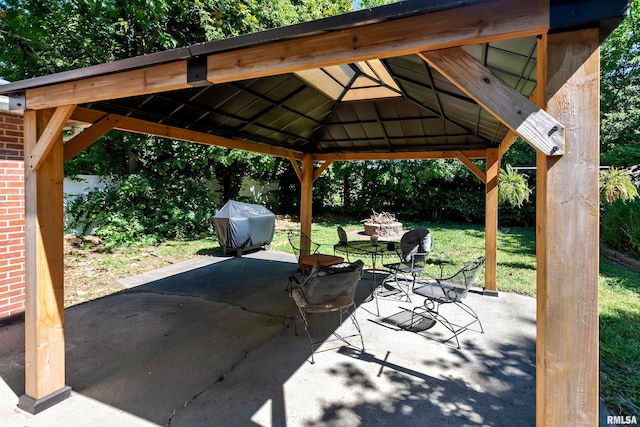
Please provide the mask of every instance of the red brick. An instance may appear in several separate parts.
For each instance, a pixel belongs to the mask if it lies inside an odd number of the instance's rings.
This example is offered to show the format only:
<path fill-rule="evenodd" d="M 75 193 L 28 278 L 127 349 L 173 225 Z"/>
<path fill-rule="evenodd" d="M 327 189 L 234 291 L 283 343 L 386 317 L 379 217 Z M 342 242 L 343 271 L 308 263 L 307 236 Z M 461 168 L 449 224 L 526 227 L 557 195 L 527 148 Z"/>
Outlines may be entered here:
<path fill-rule="evenodd" d="M 21 126 L 20 126 L 16 123 L 7 123 L 6 121 L 3 127 L 3 128 L 9 130 L 20 130 Z"/>
<path fill-rule="evenodd" d="M 24 241 L 24 239 L 19 238 L 15 238 L 13 239 L 0 239 L 0 246 L 9 246 L 18 244 L 22 244 Z"/>
<path fill-rule="evenodd" d="M 22 263 L 12 266 L 17 269 L 16 270 L 10 271 L 8 272 L 9 276 L 9 278 L 17 278 L 23 276 L 24 274 L 23 268 L 19 268 Z"/>
<path fill-rule="evenodd" d="M 18 313 L 12 313 L 12 311 L 17 310 L 24 309 L 24 302 L 18 302 L 20 303 L 16 303 L 9 305 L 2 306 L 0 302 L 0 317 L 3 317 L 3 313 L 5 313 L 4 317 L 8 317 L 9 315 L 13 315 Z"/>
<path fill-rule="evenodd" d="M 5 292 L 9 292 L 10 288 L 8 284 L 3 284 L 1 281 L 0 283 L 0 298 L 2 298 L 2 296 Z"/>
<path fill-rule="evenodd" d="M 24 173 L 24 169 L 20 168 L 15 168 L 15 164 L 14 163 L 13 167 L 5 167 L 3 170 L 4 174 L 9 175 L 16 175 L 14 176 L 23 175 Z"/>
<path fill-rule="evenodd" d="M 5 277 L 12 277 L 11 274 L 11 273 L 16 271 L 16 266 L 12 265 L 7 265 L 5 264 L 4 266 L 0 266 L 0 274 L 6 273 Z M 2 276 L 0 275 L 0 279 Z M 8 260 L 3 260 L 6 261 Z"/>
<path fill-rule="evenodd" d="M 14 123 L 19 125 L 23 125 L 23 120 L 22 116 L 13 114 L 5 113 L 0 113 L 0 118 L 1 116 L 5 124 L 6 123 Z"/>
<path fill-rule="evenodd" d="M 10 304 L 22 302 L 25 300 L 25 296 L 24 292 L 20 294 L 20 295 L 12 297 L 9 300 Z"/>
<path fill-rule="evenodd" d="M 25 287 L 25 282 L 23 281 L 14 281 L 13 283 L 9 283 L 8 285 L 10 290 L 20 289 L 24 289 Z"/>
<path fill-rule="evenodd" d="M 24 295 L 23 290 L 21 289 L 16 289 L 18 290 L 14 290 L 1 294 L 0 298 L 7 300 L 13 297 Z"/>
<path fill-rule="evenodd" d="M 24 149 L 24 147 L 20 138 L 14 137 L 6 137 L 2 139 L 4 140 L 5 144 L 4 148 L 10 150 L 14 150 L 18 153 L 22 153 Z"/>
<path fill-rule="evenodd" d="M 13 226 L 15 227 L 6 227 L 2 229 L 2 232 L 6 233 L 10 233 L 19 232 L 23 231 L 23 228 L 18 226 Z"/>

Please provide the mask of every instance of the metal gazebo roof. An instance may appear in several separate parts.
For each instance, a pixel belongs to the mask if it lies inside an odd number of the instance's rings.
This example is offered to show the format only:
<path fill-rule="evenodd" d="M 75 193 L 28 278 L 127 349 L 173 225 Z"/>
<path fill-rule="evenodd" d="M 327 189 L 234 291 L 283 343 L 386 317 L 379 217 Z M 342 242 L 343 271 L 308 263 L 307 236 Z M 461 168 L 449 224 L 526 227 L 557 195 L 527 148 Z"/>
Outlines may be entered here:
<path fill-rule="evenodd" d="M 14 106 L 24 107 L 24 96 L 29 90 L 186 60 L 189 81 L 192 87 L 81 103 L 77 111 L 94 110 L 88 121 L 93 122 L 108 113 L 227 139 L 250 142 L 300 153 L 326 154 L 339 153 L 388 153 L 469 150 L 481 150 L 499 145 L 509 130 L 504 124 L 416 54 L 383 54 L 360 61 L 335 64 L 273 75 L 214 83 L 206 80 L 206 60 L 208 56 L 251 48 L 269 49 L 269 44 L 286 40 L 301 40 L 312 35 L 337 33 L 372 24 L 421 16 L 428 26 L 430 14 L 477 4 L 481 7 L 486 1 L 410 1 L 229 39 L 210 42 L 164 52 L 17 82 L 0 87 L 0 92 L 10 96 Z M 507 85 L 526 97 L 531 95 L 537 83 L 536 35 L 466 45 L 462 49 Z M 552 24 L 559 28 L 570 26 L 607 25 L 608 19 L 619 15 L 614 6 L 596 18 L 590 17 L 591 10 L 565 12 L 567 1 L 551 4 Z"/>

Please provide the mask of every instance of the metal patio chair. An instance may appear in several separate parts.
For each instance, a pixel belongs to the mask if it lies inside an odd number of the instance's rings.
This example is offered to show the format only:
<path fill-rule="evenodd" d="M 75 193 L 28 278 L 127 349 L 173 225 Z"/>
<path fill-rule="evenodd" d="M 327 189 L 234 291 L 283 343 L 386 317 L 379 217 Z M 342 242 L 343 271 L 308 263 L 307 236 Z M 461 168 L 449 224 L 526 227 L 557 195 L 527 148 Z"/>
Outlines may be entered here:
<path fill-rule="evenodd" d="M 360 336 L 361 350 L 364 351 L 364 343 L 360 327 L 355 316 L 356 305 L 354 299 L 356 288 L 363 274 L 363 262 L 359 260 L 354 263 L 337 267 L 325 267 L 316 265 L 301 285 L 295 276 L 289 276 L 289 283 L 290 295 L 298 309 L 299 319 L 303 324 L 311 350 L 311 364 L 315 363 L 314 356 L 315 349 L 323 343 L 340 341 L 349 346 L 355 347 L 346 339 Z M 309 326 L 308 315 L 316 313 L 339 312 L 339 327 L 348 315 L 355 329 L 355 333 L 344 336 L 334 330 L 332 334 L 335 338 L 326 340 L 321 339 L 315 340 L 312 336 Z M 297 321 L 295 331 L 297 336 Z"/>
<path fill-rule="evenodd" d="M 391 283 L 395 283 L 394 288 L 400 290 L 404 295 L 407 302 L 411 302 L 410 293 L 415 285 L 417 275 L 424 270 L 426 262 L 426 258 L 433 248 L 433 242 L 430 232 L 424 228 L 419 228 L 406 232 L 401 238 L 399 247 L 397 250 L 399 261 L 394 263 L 383 263 L 383 266 L 393 273 L 383 280 L 380 286 L 380 290 L 383 291 L 386 285 L 392 286 Z M 407 280 L 406 276 L 410 276 L 411 280 Z M 402 283 L 406 283 L 403 287 Z"/>
<path fill-rule="evenodd" d="M 485 257 L 483 256 L 465 264 L 461 269 L 451 276 L 434 279 L 414 288 L 413 293 L 426 297 L 424 304 L 413 309 L 411 323 L 413 324 L 416 316 L 422 316 L 438 321 L 454 335 L 441 342 L 447 342 L 455 337 L 457 348 L 461 347 L 457 336 L 477 322 L 480 328 L 480 332 L 484 333 L 483 327 L 477 314 L 472 308 L 463 302 L 468 294 L 471 287 L 477 280 L 485 263 Z M 452 324 L 440 311 L 440 307 L 446 304 L 452 304 L 458 307 L 465 313 L 473 319 L 464 325 Z M 443 270 L 444 266 L 441 266 L 441 277 Z"/>
<path fill-rule="evenodd" d="M 339 256 L 320 253 L 319 250 L 323 245 L 314 242 L 304 233 L 296 229 L 293 229 L 288 231 L 288 239 L 298 259 L 299 270 L 304 273 L 316 265 L 323 266 L 329 266 L 344 263 L 344 258 Z M 301 250 L 301 247 L 305 247 L 309 248 L 306 250 Z"/>

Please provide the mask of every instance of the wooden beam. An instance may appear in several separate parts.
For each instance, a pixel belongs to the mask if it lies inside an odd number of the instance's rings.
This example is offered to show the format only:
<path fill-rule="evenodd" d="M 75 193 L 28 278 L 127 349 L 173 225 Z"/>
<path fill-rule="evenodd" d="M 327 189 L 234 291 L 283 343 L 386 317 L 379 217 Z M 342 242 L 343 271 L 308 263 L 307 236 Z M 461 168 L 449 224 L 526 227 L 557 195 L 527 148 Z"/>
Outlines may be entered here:
<path fill-rule="evenodd" d="M 56 108 L 53 114 L 42 133 L 39 137 L 36 145 L 30 153 L 28 165 L 30 169 L 36 170 L 40 167 L 52 148 L 54 147 L 58 140 L 62 138 L 62 132 L 73 111 L 77 105 L 67 105 Z"/>
<path fill-rule="evenodd" d="M 56 137 L 51 139 L 50 146 L 43 155 L 38 168 L 25 168 L 25 205 L 26 217 L 25 262 L 26 296 L 25 319 L 25 394 L 19 398 L 19 406 L 33 414 L 70 395 L 70 388 L 65 385 L 64 297 L 63 250 L 63 149 L 62 133 Z M 25 159 L 30 160 L 41 138 L 57 113 L 52 110 L 38 111 L 24 111 L 24 137 Z M 61 111 L 57 120 L 64 115 Z"/>
<path fill-rule="evenodd" d="M 299 182 L 302 182 L 303 178 L 302 172 L 299 165 L 298 165 L 297 161 L 293 156 L 289 156 L 290 161 L 295 172 L 299 180 Z"/>
<path fill-rule="evenodd" d="M 483 171 L 475 164 L 471 160 L 464 152 L 458 151 L 456 157 L 458 159 L 477 177 L 484 183 L 488 182 L 487 181 L 487 177 L 485 171 Z"/>
<path fill-rule="evenodd" d="M 333 162 L 332 160 L 327 160 L 316 170 L 314 171 L 313 178 L 314 183 L 322 174 Z"/>
<path fill-rule="evenodd" d="M 26 103 L 28 109 L 40 109 L 72 104 L 80 104 L 149 94 L 193 87 L 187 83 L 187 62 L 183 60 L 166 64 L 152 66 L 125 72 L 116 73 L 31 89 L 26 90 Z"/>
<path fill-rule="evenodd" d="M 122 130 L 130 132 L 150 135 L 191 142 L 253 152 L 286 158 L 292 156 L 298 159 L 302 159 L 302 153 L 282 148 L 274 147 L 264 144 L 247 141 L 241 141 L 181 128 L 154 123 L 115 114 L 110 114 L 111 118 L 115 121 L 114 129 Z M 93 123 L 103 117 L 104 113 L 83 108 L 78 108 L 71 118 L 78 121 L 89 123 Z"/>
<path fill-rule="evenodd" d="M 461 48 L 451 48 L 437 51 L 422 52 L 420 56 L 464 92 L 535 148 L 547 155 L 564 155 L 564 127 L 560 122 L 509 86 L 487 68 L 480 64 L 469 54 Z"/>
<path fill-rule="evenodd" d="M 302 162 L 302 176 L 301 185 L 300 208 L 300 222 L 301 232 L 311 237 L 312 211 L 313 174 L 313 156 L 310 154 L 304 154 Z M 300 245 L 301 253 L 309 253 L 309 242 L 302 238 Z"/>
<path fill-rule="evenodd" d="M 497 296 L 497 238 L 498 216 L 498 190 L 500 166 L 499 148 L 492 148 L 487 150 L 486 171 L 486 181 L 485 188 L 486 192 L 485 203 L 485 255 L 486 259 L 485 268 L 485 282 L 484 293 L 490 295 Z"/>
<path fill-rule="evenodd" d="M 549 1 L 535 0 L 524 2 L 514 2 L 510 0 L 499 0 L 467 6 L 452 8 L 400 19 L 370 24 L 338 31 L 328 32 L 301 38 L 288 39 L 237 50 L 209 55 L 207 79 L 214 83 L 237 81 L 377 58 L 395 57 L 429 50 L 529 36 L 546 33 L 549 26 Z"/>
<path fill-rule="evenodd" d="M 429 151 L 401 152 L 393 152 L 387 153 L 383 152 L 375 153 L 337 153 L 317 154 L 313 155 L 315 160 L 350 161 L 383 160 L 414 160 L 437 159 L 455 159 L 461 151 L 467 158 L 474 159 L 484 159 L 486 156 L 486 149 L 473 149 L 475 150 Z"/>
<path fill-rule="evenodd" d="M 500 144 L 499 150 L 499 154 L 501 158 L 515 142 L 518 137 L 518 135 L 514 132 L 510 130 L 509 130 L 505 136 Z"/>
<path fill-rule="evenodd" d="M 536 47 L 537 54 L 536 57 L 536 76 L 537 80 L 536 87 L 530 98 L 537 106 L 546 110 L 547 100 L 547 96 L 546 92 L 548 73 L 547 69 L 548 57 L 548 52 L 547 48 L 548 40 L 548 36 L 546 33 L 537 38 Z"/>
<path fill-rule="evenodd" d="M 567 148 L 563 157 L 550 157 L 538 152 L 537 179 L 536 191 L 537 195 L 537 321 L 536 420 L 538 426 L 581 425 L 597 425 L 599 404 L 598 297 L 599 265 L 599 195 L 598 191 L 599 149 L 599 29 L 583 30 L 549 35 L 547 48 L 548 68 L 546 94 L 548 111 L 566 125 Z"/>
<path fill-rule="evenodd" d="M 87 148 L 101 137 L 113 129 L 117 122 L 117 118 L 110 114 L 107 114 L 96 122 L 91 126 L 85 129 L 64 144 L 64 160 L 65 162 L 74 157 L 82 151 Z"/>

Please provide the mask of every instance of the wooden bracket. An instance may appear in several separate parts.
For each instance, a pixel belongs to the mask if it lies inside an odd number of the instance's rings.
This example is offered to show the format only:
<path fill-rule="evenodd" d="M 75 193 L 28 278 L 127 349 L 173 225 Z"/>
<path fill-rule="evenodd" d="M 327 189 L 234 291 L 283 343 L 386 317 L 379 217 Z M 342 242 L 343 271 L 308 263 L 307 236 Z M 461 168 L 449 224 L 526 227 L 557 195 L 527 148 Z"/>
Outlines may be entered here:
<path fill-rule="evenodd" d="M 57 138 L 61 138 L 61 134 L 76 105 L 67 105 L 65 106 L 57 107 L 55 111 L 38 140 L 30 156 L 29 167 L 32 170 L 36 170 L 41 166 L 43 161 L 47 156 L 51 150 Z"/>
<path fill-rule="evenodd" d="M 564 154 L 565 148 L 565 130 L 562 124 L 539 107 L 524 97 L 517 91 L 506 84 L 486 67 L 479 63 L 469 54 L 459 47 L 433 51 L 423 52 L 419 54 L 422 58 L 459 88 L 513 131 L 541 152 L 549 156 L 558 156 Z"/>
<path fill-rule="evenodd" d="M 484 183 L 486 184 L 486 173 L 479 168 L 476 164 L 472 162 L 470 158 L 465 155 L 461 150 L 455 153 L 455 157 L 461 161 L 470 171 Z"/>
<path fill-rule="evenodd" d="M 292 156 L 294 155 L 290 155 L 289 158 L 289 159 L 298 178 L 301 183 L 303 179 L 302 171 L 299 166 L 296 159 Z"/>
<path fill-rule="evenodd" d="M 92 125 L 75 136 L 64 144 L 64 162 L 74 157 L 92 144 L 98 139 L 103 136 L 115 127 L 118 121 L 113 115 L 107 114 Z"/>
<path fill-rule="evenodd" d="M 333 164 L 333 160 L 327 160 L 316 170 L 314 171 L 313 178 L 314 183 L 322 174 L 328 167 L 332 162 Z"/>

